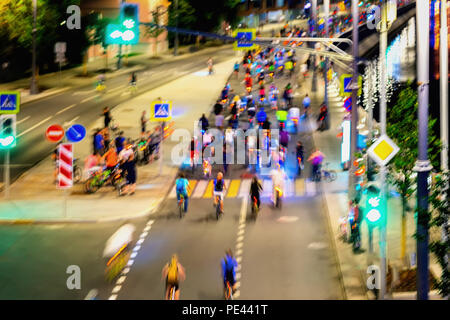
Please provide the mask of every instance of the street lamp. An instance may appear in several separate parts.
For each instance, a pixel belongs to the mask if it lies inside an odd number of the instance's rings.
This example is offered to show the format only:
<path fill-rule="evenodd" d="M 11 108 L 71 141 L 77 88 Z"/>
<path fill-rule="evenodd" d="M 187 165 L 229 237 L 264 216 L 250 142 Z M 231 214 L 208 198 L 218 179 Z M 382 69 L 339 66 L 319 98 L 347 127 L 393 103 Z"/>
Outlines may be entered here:
<path fill-rule="evenodd" d="M 30 88 L 30 94 L 37 94 L 38 92 L 36 76 L 36 34 L 37 28 L 36 30 L 37 10 L 37 0 L 33 0 L 33 19 L 32 40 L 32 76 Z"/>

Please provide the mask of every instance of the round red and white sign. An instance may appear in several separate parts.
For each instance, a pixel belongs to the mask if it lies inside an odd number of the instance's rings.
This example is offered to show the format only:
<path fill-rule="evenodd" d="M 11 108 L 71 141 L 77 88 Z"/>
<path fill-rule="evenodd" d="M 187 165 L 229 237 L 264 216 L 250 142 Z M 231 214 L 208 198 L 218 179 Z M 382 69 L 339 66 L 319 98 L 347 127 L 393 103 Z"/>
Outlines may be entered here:
<path fill-rule="evenodd" d="M 48 127 L 46 131 L 46 138 L 51 142 L 57 142 L 61 140 L 64 136 L 65 131 L 64 130 L 61 125 L 52 125 Z"/>

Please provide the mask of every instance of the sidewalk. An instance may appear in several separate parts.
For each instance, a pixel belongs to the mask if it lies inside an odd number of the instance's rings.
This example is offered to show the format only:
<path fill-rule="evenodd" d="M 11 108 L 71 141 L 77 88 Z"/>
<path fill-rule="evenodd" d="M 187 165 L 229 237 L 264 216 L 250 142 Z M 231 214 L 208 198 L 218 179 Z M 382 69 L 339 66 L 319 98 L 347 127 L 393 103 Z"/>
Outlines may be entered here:
<path fill-rule="evenodd" d="M 46 222 L 53 223 L 109 221 L 113 220 L 130 219 L 150 214 L 155 211 L 168 193 L 179 167 L 171 162 L 171 150 L 179 141 L 173 141 L 169 138 L 164 143 L 163 164 L 163 173 L 159 176 L 159 160 L 149 165 L 137 167 L 137 186 L 136 195 L 119 197 L 110 186 L 103 187 L 97 193 L 90 195 L 84 194 L 82 183 L 75 186 L 68 191 L 58 190 L 52 182 L 53 178 L 53 163 L 49 156 L 18 179 L 10 188 L 11 200 L 0 202 L 0 223 L 33 223 Z M 125 133 L 125 137 L 137 138 L 140 133 L 140 118 L 142 111 L 146 109 L 148 117 L 150 103 L 159 97 L 173 101 L 173 113 L 174 129 L 184 128 L 193 133 L 194 121 L 198 119 L 203 112 L 209 112 L 229 76 L 236 58 L 233 57 L 228 61 L 215 65 L 215 74 L 208 77 L 206 68 L 195 73 L 185 76 L 154 90 L 149 91 L 118 106 L 111 111 L 112 117 L 116 119 L 120 127 Z M 103 118 L 98 117 L 91 126 L 87 127 L 87 137 L 82 141 L 74 145 L 74 157 L 80 159 L 79 165 L 83 166 L 83 160 L 92 150 L 92 130 L 97 127 L 102 127 Z M 152 128 L 156 124 L 150 123 L 147 127 Z"/>
<path fill-rule="evenodd" d="M 92 84 L 96 79 L 98 75 L 98 71 L 105 67 L 104 59 L 97 59 L 88 63 L 87 67 L 88 75 L 83 77 L 83 66 L 81 66 L 56 72 L 46 74 L 38 76 L 38 84 L 42 91 L 35 95 L 30 95 L 29 90 L 30 82 L 30 78 L 26 78 L 7 83 L 0 83 L 0 91 L 19 91 L 21 94 L 21 105 L 63 92 L 71 88 Z M 166 62 L 184 59 L 188 59 L 193 56 L 222 49 L 231 45 L 226 44 L 225 45 L 202 48 L 195 52 L 190 53 L 187 46 L 180 48 L 179 55 L 173 57 L 173 50 L 169 50 L 161 53 L 156 57 L 148 54 L 142 54 L 128 58 L 128 64 L 125 66 L 125 59 L 122 59 L 122 69 L 116 69 L 117 58 L 108 60 L 108 67 L 114 71 L 106 73 L 107 79 L 111 79 L 126 73 L 143 70 L 149 67 L 159 65 Z"/>
<path fill-rule="evenodd" d="M 330 183 L 322 182 L 322 188 L 324 200 L 324 210 L 327 214 L 333 245 L 335 247 L 347 300 L 375 299 L 373 293 L 367 289 L 366 282 L 368 277 L 367 268 L 371 264 L 380 265 L 378 257 L 379 248 L 378 244 L 379 238 L 378 230 L 373 231 L 373 246 L 374 254 L 370 255 L 368 251 L 368 232 L 367 223 L 363 222 L 361 226 L 361 239 L 364 252 L 356 255 L 352 251 L 351 245 L 340 240 L 338 234 L 339 218 L 347 214 L 348 210 L 348 171 L 343 171 L 340 165 L 340 138 L 336 137 L 340 130 L 340 124 L 344 116 L 342 101 L 339 97 L 339 89 L 333 82 L 328 89 L 329 103 L 330 129 L 323 132 L 315 132 L 313 136 L 315 145 L 325 154 L 326 158 L 324 162 L 330 162 L 329 168 L 338 171 L 338 177 L 335 181 Z M 387 226 L 387 253 L 388 263 L 398 271 L 401 270 L 400 251 L 401 223 L 401 198 L 391 196 L 388 202 L 389 211 Z M 412 235 L 416 229 L 414 215 L 408 212 L 407 221 L 407 256 L 415 251 L 416 242 Z M 318 91 L 312 99 L 312 107 L 316 106 L 323 98 L 324 88 L 323 79 L 318 78 Z M 415 299 L 415 292 L 410 293 L 387 294 L 387 299 Z M 440 269 L 433 256 L 430 254 L 430 268 L 436 277 L 440 276 Z M 430 299 L 440 299 L 435 291 L 430 291 Z"/>

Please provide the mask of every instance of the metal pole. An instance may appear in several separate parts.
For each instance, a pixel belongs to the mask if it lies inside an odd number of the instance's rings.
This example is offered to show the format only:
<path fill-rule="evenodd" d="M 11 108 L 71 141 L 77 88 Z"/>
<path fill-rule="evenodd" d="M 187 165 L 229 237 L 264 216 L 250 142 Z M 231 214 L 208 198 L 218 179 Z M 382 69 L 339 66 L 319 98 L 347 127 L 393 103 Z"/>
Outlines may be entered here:
<path fill-rule="evenodd" d="M 175 34 L 174 51 L 174 56 L 177 56 L 178 54 L 178 46 L 179 44 L 178 33 L 176 30 Z M 178 0 L 175 0 L 175 23 L 177 29 L 178 27 Z"/>
<path fill-rule="evenodd" d="M 447 0 L 441 0 L 440 19 L 440 99 L 440 137 L 442 142 L 441 161 L 441 168 L 443 172 L 449 169 L 448 164 L 448 159 L 449 145 L 448 136 L 449 132 L 448 127 L 448 41 L 447 12 Z"/>
<path fill-rule="evenodd" d="M 441 0 L 440 19 L 440 72 L 440 98 L 441 96 L 440 105 L 440 137 L 442 142 L 441 159 L 441 171 L 448 171 L 448 154 L 449 150 L 448 133 L 449 135 L 448 126 L 448 38 L 447 15 L 447 0 Z M 442 242 L 446 241 L 448 236 L 447 232 L 448 228 L 448 221 L 442 226 Z M 449 260 L 449 255 L 447 253 L 445 259 L 448 263 Z M 445 299 L 449 299 L 448 295 Z"/>
<path fill-rule="evenodd" d="M 328 105 L 328 91 L 327 93 L 328 85 L 328 81 L 327 77 L 328 69 L 328 58 L 325 58 L 324 77 L 324 102 L 327 107 Z M 329 11 L 330 1 L 328 0 L 324 0 L 325 20 L 325 37 L 328 38 L 329 36 L 329 21 L 328 23 L 329 17 Z M 325 120 L 328 122 L 331 120 L 327 119 Z"/>
<path fill-rule="evenodd" d="M 385 2 L 383 2 L 381 10 L 380 49 L 379 55 L 380 67 L 380 127 L 381 135 L 386 134 L 386 87 L 386 62 L 387 40 L 388 27 L 387 22 L 387 7 Z M 379 231 L 380 233 L 379 237 L 380 255 L 380 271 L 381 275 L 380 282 L 381 282 L 379 299 L 382 300 L 385 298 L 386 290 L 386 275 L 387 269 L 386 256 L 387 246 L 386 242 L 387 204 L 387 194 L 386 171 L 386 166 L 382 165 L 380 167 L 380 181 L 381 203 L 381 210 L 384 214 L 381 223 Z"/>
<path fill-rule="evenodd" d="M 359 51 L 358 24 L 359 17 L 358 10 L 358 0 L 352 0 L 352 6 L 353 28 L 352 32 L 353 48 L 352 52 L 353 54 L 353 70 L 352 87 L 353 85 L 352 94 L 351 124 L 351 143 L 350 160 L 349 179 L 348 192 L 350 200 L 353 200 L 355 193 L 355 168 L 353 164 L 355 158 L 355 154 L 357 150 L 357 140 L 358 108 L 357 104 L 358 90 L 357 86 L 358 80 L 358 69 L 357 60 L 359 55 Z"/>
<path fill-rule="evenodd" d="M 37 18 L 37 0 L 33 0 L 33 19 L 32 40 L 32 77 L 30 87 L 30 94 L 37 94 L 38 92 L 36 76 L 36 34 L 37 28 L 36 30 Z"/>
<path fill-rule="evenodd" d="M 164 132 L 164 126 L 165 122 L 162 122 L 161 125 L 161 133 L 160 150 L 160 158 L 159 169 L 159 173 L 160 177 L 162 175 L 163 167 L 163 150 Z"/>
<path fill-rule="evenodd" d="M 428 294 L 429 288 L 428 277 L 429 271 L 428 240 L 429 236 L 428 231 L 428 178 L 429 172 L 432 168 L 428 159 L 427 149 L 428 147 L 428 114 L 429 92 L 429 1 L 416 1 L 416 8 L 417 34 L 417 68 L 418 90 L 418 158 L 414 170 L 418 172 L 417 181 L 417 236 L 416 240 L 417 246 L 417 300 L 428 300 Z"/>
<path fill-rule="evenodd" d="M 312 25 L 314 33 L 316 31 L 316 27 L 317 13 L 317 0 L 312 0 L 312 7 L 311 9 L 312 13 L 313 25 Z"/>
<path fill-rule="evenodd" d="M 122 46 L 120 43 L 119 46 L 118 56 L 117 65 L 117 69 L 120 69 L 121 67 L 122 50 Z"/>
<path fill-rule="evenodd" d="M 5 151 L 5 157 L 4 176 L 4 197 L 5 199 L 9 199 L 9 195 L 10 179 L 10 150 L 8 149 L 6 150 Z"/>

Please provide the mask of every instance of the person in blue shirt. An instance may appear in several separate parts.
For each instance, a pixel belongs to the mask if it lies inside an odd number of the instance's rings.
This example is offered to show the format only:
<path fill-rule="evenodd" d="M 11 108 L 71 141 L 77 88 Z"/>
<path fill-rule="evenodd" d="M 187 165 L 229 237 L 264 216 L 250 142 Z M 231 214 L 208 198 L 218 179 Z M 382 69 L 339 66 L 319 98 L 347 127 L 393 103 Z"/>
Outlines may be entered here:
<path fill-rule="evenodd" d="M 233 293 L 236 291 L 236 269 L 238 265 L 238 264 L 235 258 L 233 257 L 231 249 L 226 250 L 226 256 L 221 261 L 222 273 L 224 284 L 224 290 L 226 287 L 227 281 L 229 282 L 231 287 L 232 287 Z"/>
<path fill-rule="evenodd" d="M 267 115 L 265 111 L 263 106 L 261 106 L 257 114 L 256 115 L 256 116 L 258 123 L 262 123 L 261 124 L 267 119 Z"/>
<path fill-rule="evenodd" d="M 177 199 L 179 202 L 182 194 L 184 198 L 184 211 L 187 212 L 188 206 L 188 195 L 189 183 L 187 179 L 185 177 L 183 173 L 180 173 L 175 183 L 176 187 L 176 191 Z"/>

